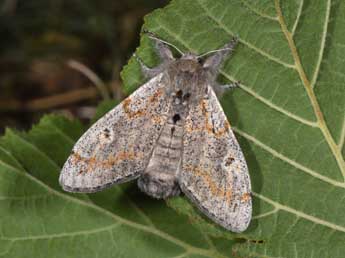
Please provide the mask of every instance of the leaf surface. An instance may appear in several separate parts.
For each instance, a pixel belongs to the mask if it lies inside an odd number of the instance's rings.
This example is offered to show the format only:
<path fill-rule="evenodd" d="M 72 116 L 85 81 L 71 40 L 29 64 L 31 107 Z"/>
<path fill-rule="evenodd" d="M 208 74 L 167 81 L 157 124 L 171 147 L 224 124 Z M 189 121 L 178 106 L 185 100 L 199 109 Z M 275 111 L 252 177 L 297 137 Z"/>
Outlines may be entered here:
<path fill-rule="evenodd" d="M 253 187 L 254 203 L 253 221 L 243 237 L 256 240 L 236 245 L 234 250 L 241 257 L 342 257 L 345 250 L 345 173 L 344 150 L 345 126 L 345 89 L 344 85 L 345 67 L 344 49 L 345 43 L 345 3 L 339 0 L 296 1 L 292 0 L 253 1 L 243 0 L 199 0 L 193 1 L 175 0 L 166 8 L 154 12 L 145 19 L 145 29 L 154 32 L 165 40 L 186 51 L 201 53 L 221 47 L 236 35 L 239 39 L 240 43 L 231 59 L 226 61 L 221 73 L 222 81 L 241 81 L 240 88 L 226 94 L 221 102 L 241 145 L 248 163 Z M 123 73 L 128 92 L 140 84 L 142 77 L 136 75 L 139 68 L 135 61 L 131 60 Z M 144 35 L 138 54 L 149 66 L 157 63 L 149 43 Z M 192 221 L 211 234 L 217 234 L 221 232 L 194 212 Z M 186 214 L 190 214 L 192 208 L 182 200 L 170 200 L 169 205 Z"/>
<path fill-rule="evenodd" d="M 197 228 L 190 225 L 187 216 L 179 215 L 171 209 L 167 207 L 163 201 L 156 201 L 140 193 L 135 184 L 127 184 L 94 194 L 70 194 L 62 191 L 58 183 L 59 172 L 73 145 L 84 130 L 80 123 L 56 116 L 46 116 L 28 133 L 21 133 L 8 129 L 0 142 L 0 257 L 48 257 L 88 257 L 224 257 L 228 257 L 228 252 L 234 241 L 228 241 L 226 246 L 216 246 L 212 238 Z"/>
<path fill-rule="evenodd" d="M 342 257 L 345 252 L 345 164 L 344 160 L 345 118 L 344 56 L 345 36 L 345 4 L 340 0 L 264 0 L 260 1 L 238 0 L 174 0 L 166 8 L 157 10 L 145 18 L 145 27 L 183 50 L 201 53 L 221 47 L 235 35 L 241 41 L 231 60 L 226 61 L 219 80 L 224 82 L 241 80 L 240 88 L 226 94 L 220 101 L 236 134 L 248 163 L 253 187 L 254 201 L 254 217 L 248 230 L 242 234 L 229 233 L 212 223 L 195 209 L 183 196 L 166 202 L 153 200 L 138 192 L 136 184 L 128 184 L 95 194 L 69 194 L 61 191 L 58 181 L 59 172 L 73 145 L 85 129 L 80 123 L 55 116 L 47 116 L 27 134 L 9 130 L 0 140 L 0 257 L 80 257 L 291 257 Z M 135 60 L 131 59 L 122 74 L 127 92 L 131 92 L 145 81 Z M 158 64 L 150 40 L 144 36 L 137 54 L 150 66 Z M 102 114 L 111 104 L 105 104 L 97 114 Z"/>

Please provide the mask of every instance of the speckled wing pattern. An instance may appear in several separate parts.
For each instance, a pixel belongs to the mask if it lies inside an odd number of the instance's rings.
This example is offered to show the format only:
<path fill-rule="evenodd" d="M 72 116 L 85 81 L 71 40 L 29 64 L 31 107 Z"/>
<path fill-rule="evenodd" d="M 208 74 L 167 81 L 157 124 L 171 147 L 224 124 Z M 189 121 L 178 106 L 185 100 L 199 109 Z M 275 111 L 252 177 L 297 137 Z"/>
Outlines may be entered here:
<path fill-rule="evenodd" d="M 64 190 L 74 192 L 96 192 L 113 184 L 125 182 L 136 178 L 145 170 L 154 146 L 166 121 L 167 113 L 169 109 L 169 98 L 166 97 L 165 86 L 162 82 L 162 74 L 160 74 L 150 80 L 116 107 L 95 123 L 78 141 L 74 147 L 70 156 L 62 169 L 59 180 Z"/>
<path fill-rule="evenodd" d="M 202 211 L 211 219 L 228 229 L 234 232 L 241 232 L 246 229 L 250 221 L 252 209 L 251 198 L 251 188 L 247 165 L 240 147 L 232 131 L 213 89 L 208 88 L 209 93 L 207 98 L 202 99 L 198 105 L 191 106 L 188 117 L 186 118 L 183 142 L 183 148 L 182 167 L 179 176 L 179 182 L 181 189 L 197 206 Z"/>

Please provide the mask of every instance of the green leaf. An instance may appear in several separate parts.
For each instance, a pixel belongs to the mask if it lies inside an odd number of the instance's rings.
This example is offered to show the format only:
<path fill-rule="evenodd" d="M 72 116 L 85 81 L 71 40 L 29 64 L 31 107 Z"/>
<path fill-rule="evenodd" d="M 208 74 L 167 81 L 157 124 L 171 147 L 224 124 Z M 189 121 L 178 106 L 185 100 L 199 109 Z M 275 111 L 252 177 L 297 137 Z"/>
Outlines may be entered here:
<path fill-rule="evenodd" d="M 105 257 L 194 257 L 229 257 L 231 249 L 236 240 L 227 240 L 225 245 L 223 239 L 219 240 L 209 236 L 196 227 L 191 226 L 188 217 L 177 213 L 165 205 L 164 201 L 154 200 L 140 193 L 135 183 L 122 185 L 96 194 L 70 194 L 62 191 L 58 183 L 59 172 L 73 145 L 83 132 L 84 128 L 78 121 L 70 121 L 62 117 L 49 115 L 45 117 L 27 133 L 21 133 L 8 129 L 0 142 L 0 257 Z"/>
<path fill-rule="evenodd" d="M 227 60 L 220 74 L 227 81 L 241 81 L 240 88 L 226 94 L 221 102 L 241 145 L 248 163 L 253 187 L 254 203 L 254 216 L 250 227 L 241 237 L 254 240 L 235 245 L 233 252 L 240 257 L 343 257 L 345 250 L 345 164 L 344 160 L 345 116 L 345 60 L 344 56 L 345 42 L 345 2 L 340 0 L 266 0 L 262 1 L 236 0 L 175 0 L 167 7 L 156 11 L 145 18 L 145 29 L 154 32 L 165 40 L 186 51 L 201 53 L 221 47 L 234 36 L 238 36 L 240 43 L 231 60 Z M 198 214 L 186 201 L 177 199 L 169 201 L 169 205 L 184 214 L 190 214 L 191 221 L 211 235 L 225 234 Z M 129 93 L 144 82 L 138 65 L 133 57 L 122 73 L 126 89 Z M 148 65 L 157 65 L 157 59 L 153 51 L 151 42 L 144 35 L 137 53 Z"/>
<path fill-rule="evenodd" d="M 240 43 L 232 59 L 226 62 L 221 73 L 224 81 L 241 80 L 241 87 L 225 95 L 221 102 L 241 145 L 249 166 L 254 194 L 254 217 L 248 230 L 242 234 L 232 234 L 212 223 L 195 209 L 183 196 L 166 202 L 153 200 L 138 192 L 135 183 L 118 186 L 96 194 L 71 194 L 63 192 L 58 184 L 59 172 L 73 145 L 85 130 L 80 123 L 55 116 L 47 116 L 27 134 L 9 130 L 0 140 L 0 257 L 209 257 L 342 257 L 345 250 L 345 165 L 344 161 L 345 115 L 345 88 L 343 84 L 345 69 L 343 54 L 345 43 L 345 4 L 340 0 L 283 0 L 262 0 L 258 1 L 240 0 L 173 0 L 166 8 L 155 11 L 145 19 L 145 27 L 184 50 L 201 53 L 221 47 L 234 35 L 239 37 Z M 128 94 L 145 82 L 136 60 L 131 59 L 122 74 Z M 155 66 L 158 61 L 148 37 L 143 37 L 137 54 L 149 65 Z"/>

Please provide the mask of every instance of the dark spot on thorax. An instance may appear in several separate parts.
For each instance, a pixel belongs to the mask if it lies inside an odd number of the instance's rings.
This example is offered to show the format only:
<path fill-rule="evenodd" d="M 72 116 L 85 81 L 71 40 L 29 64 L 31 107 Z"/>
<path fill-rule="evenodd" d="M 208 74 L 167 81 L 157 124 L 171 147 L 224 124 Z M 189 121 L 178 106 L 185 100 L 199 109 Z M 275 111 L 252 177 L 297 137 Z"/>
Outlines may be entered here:
<path fill-rule="evenodd" d="M 183 97 L 183 100 L 186 101 L 190 98 L 191 94 L 190 93 L 186 93 Z"/>
<path fill-rule="evenodd" d="M 183 91 L 182 90 L 178 90 L 176 93 L 176 97 L 181 99 L 183 94 Z"/>
<path fill-rule="evenodd" d="M 171 130 L 171 135 L 173 135 L 175 131 L 175 127 L 172 127 Z"/>
<path fill-rule="evenodd" d="M 177 122 L 177 121 L 181 120 L 181 118 L 179 114 L 175 114 L 173 117 L 173 123 L 176 124 Z"/>

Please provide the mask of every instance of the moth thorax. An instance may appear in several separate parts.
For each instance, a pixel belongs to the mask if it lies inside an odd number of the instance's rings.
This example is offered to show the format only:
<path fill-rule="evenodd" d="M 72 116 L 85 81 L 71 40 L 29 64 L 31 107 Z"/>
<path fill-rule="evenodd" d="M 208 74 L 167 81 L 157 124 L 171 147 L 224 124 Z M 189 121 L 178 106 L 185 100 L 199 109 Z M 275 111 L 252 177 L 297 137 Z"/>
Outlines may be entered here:
<path fill-rule="evenodd" d="M 179 195 L 180 194 L 180 190 L 179 186 L 175 180 L 174 176 L 163 173 L 145 173 L 139 177 L 138 182 L 138 187 L 144 192 L 150 196 L 156 198 L 160 199 L 164 198 L 163 199 Z"/>
<path fill-rule="evenodd" d="M 202 67 L 199 63 L 197 59 L 195 57 L 193 58 L 189 58 L 181 59 L 176 62 L 176 66 L 179 72 L 185 72 L 193 74 L 194 73 L 201 69 Z"/>

